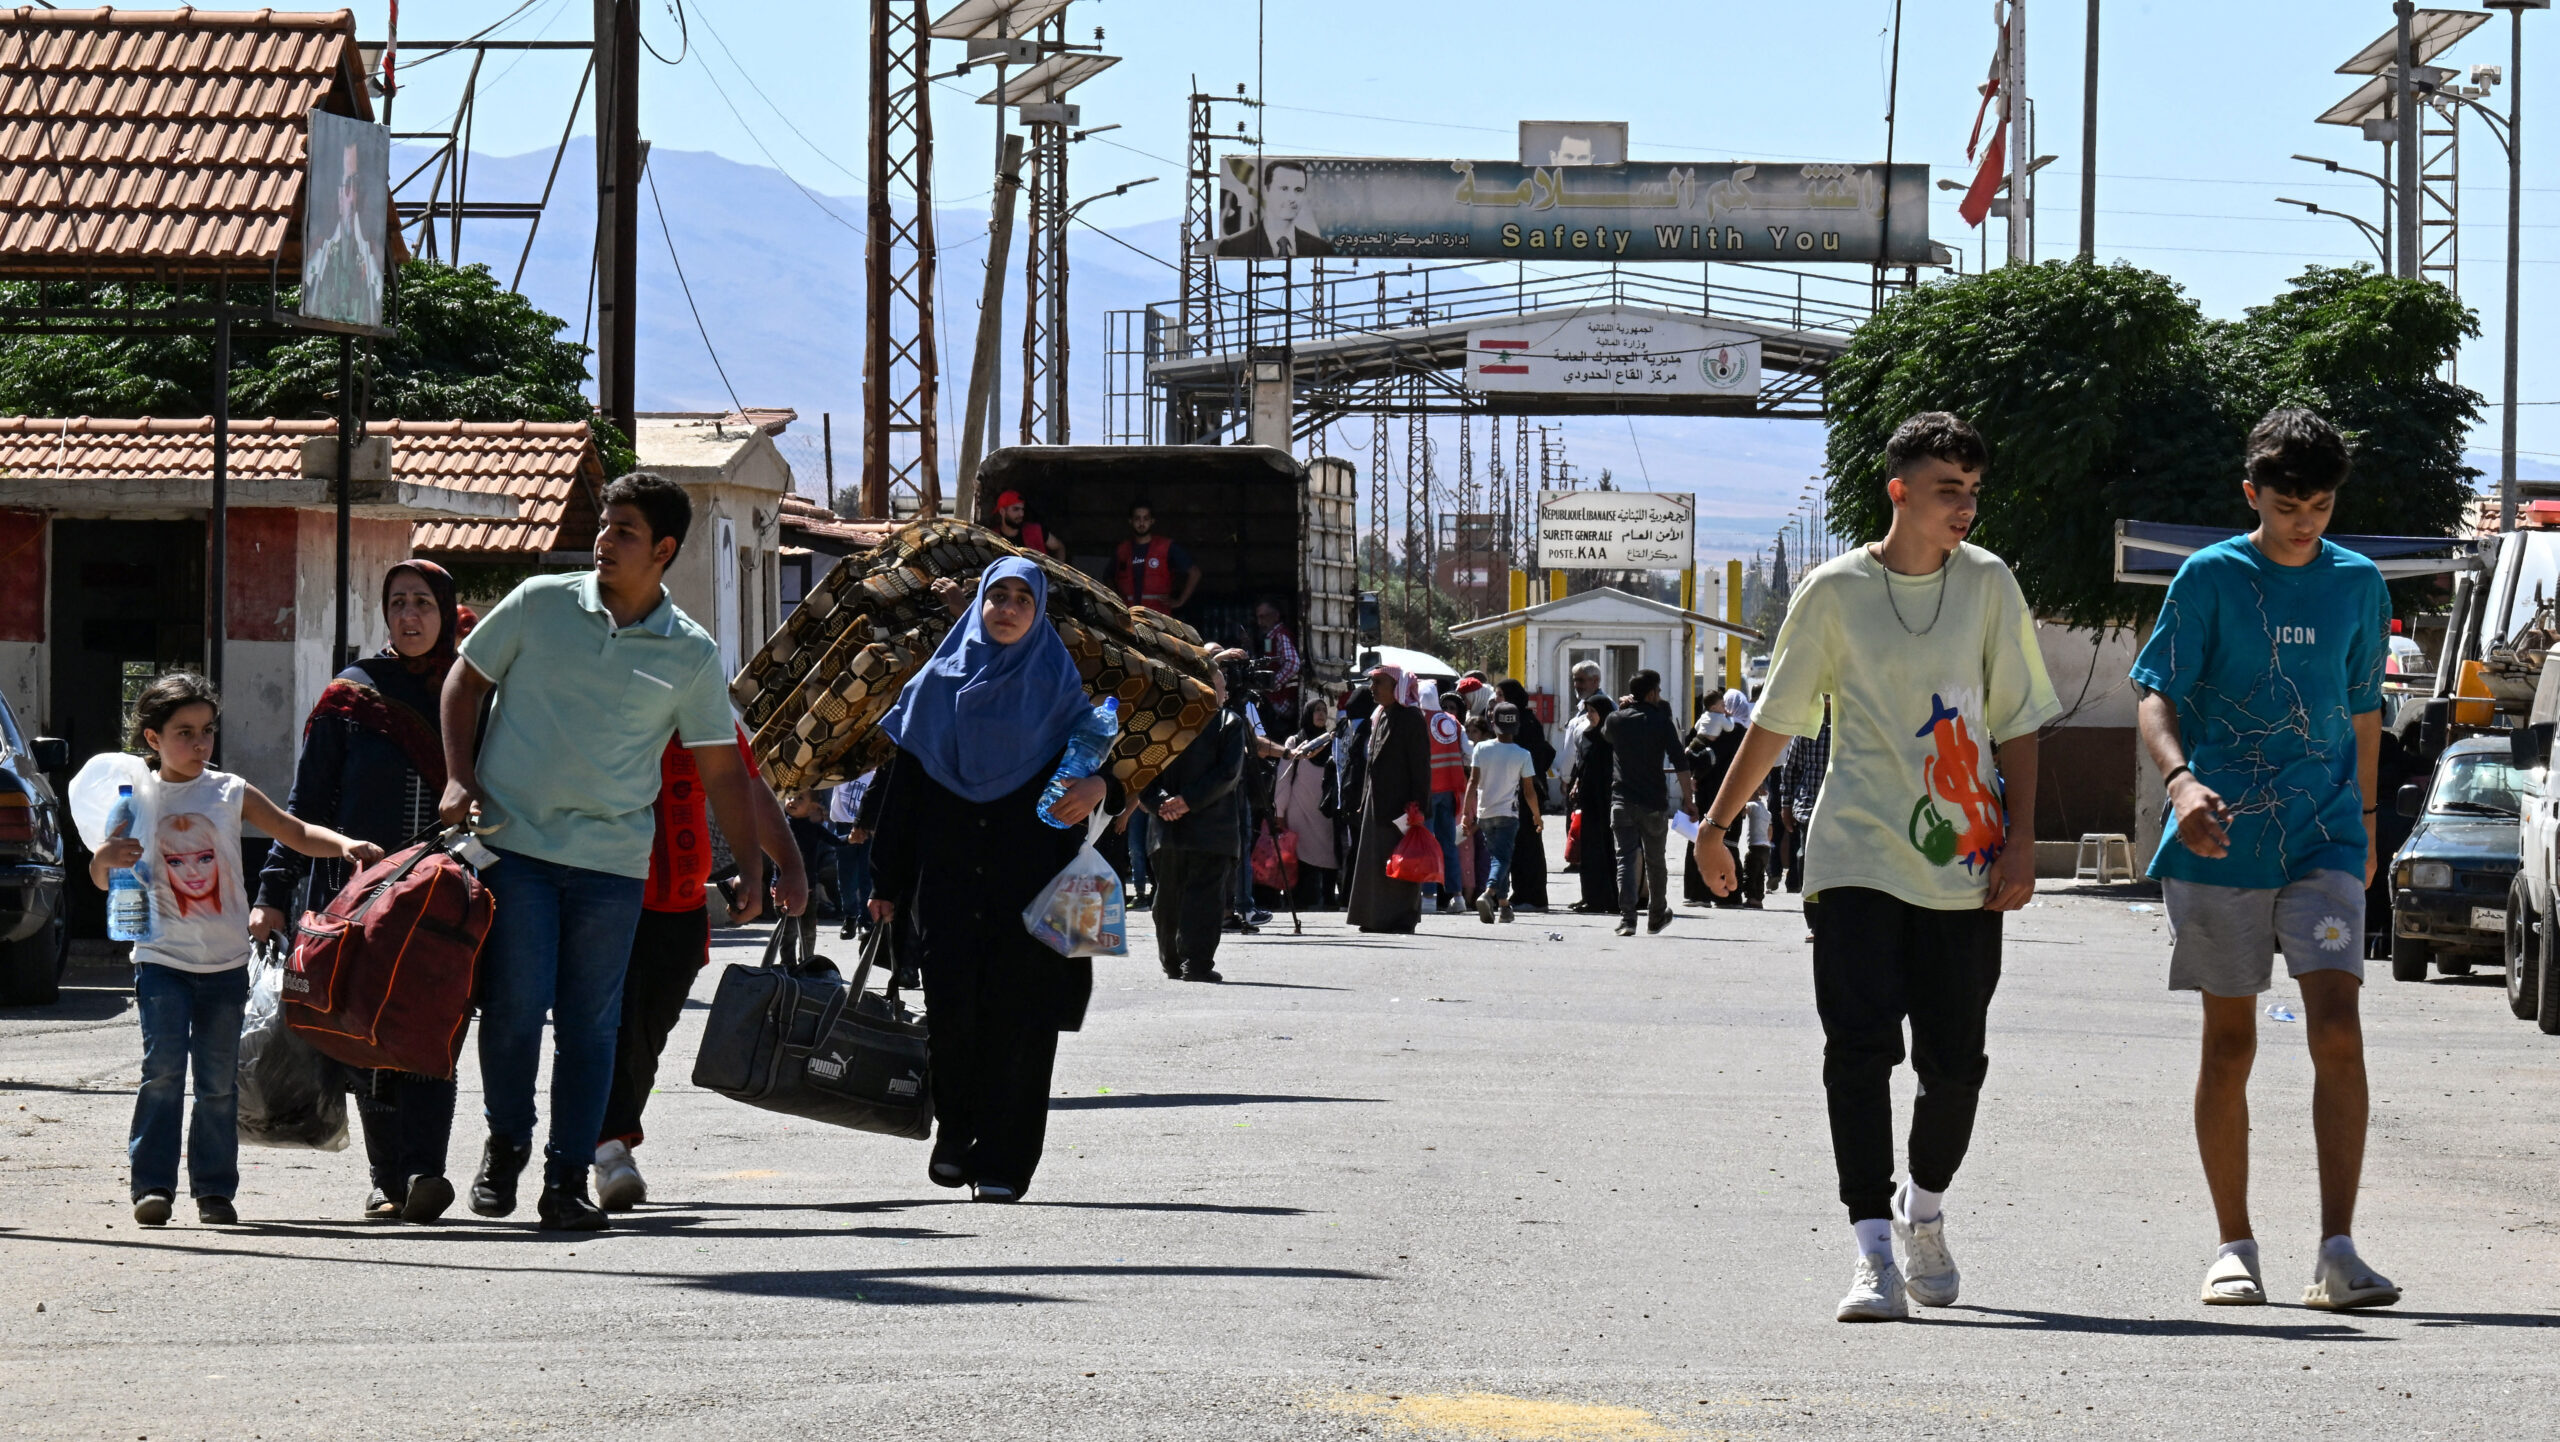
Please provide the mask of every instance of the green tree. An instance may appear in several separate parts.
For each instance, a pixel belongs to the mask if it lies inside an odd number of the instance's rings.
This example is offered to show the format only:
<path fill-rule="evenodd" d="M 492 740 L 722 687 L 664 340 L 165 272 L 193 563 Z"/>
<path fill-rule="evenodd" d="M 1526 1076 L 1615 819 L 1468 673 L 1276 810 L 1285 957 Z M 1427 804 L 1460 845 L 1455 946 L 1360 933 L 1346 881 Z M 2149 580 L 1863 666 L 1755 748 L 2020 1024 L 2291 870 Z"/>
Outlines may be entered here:
<path fill-rule="evenodd" d="M 1881 537 L 1889 521 L 1882 451 L 1892 429 L 1913 412 L 1942 408 L 1966 417 L 1982 432 L 1992 454 L 1974 539 L 2010 561 L 2037 612 L 2078 625 L 2129 624 L 2157 609 L 2160 590 L 2113 582 L 2112 533 L 2117 519 L 2246 526 L 2251 520 L 2237 492 L 2244 438 L 2256 418 L 2274 405 L 2309 405 L 2330 417 L 2358 449 L 2358 478 L 2342 493 L 2339 530 L 2412 534 L 2449 533 L 2477 472 L 2461 464 L 2461 442 L 2478 398 L 2437 375 L 2476 322 L 2442 287 L 2351 269 L 2313 268 L 2283 295 L 2234 322 L 2209 321 L 2168 278 L 2127 265 L 2056 262 L 1997 270 L 1917 288 L 1890 301 L 1854 338 L 1830 374 L 1829 495 L 1836 532 L 1853 540 Z"/>
<path fill-rule="evenodd" d="M 366 414 L 372 419 L 590 421 L 609 474 L 628 472 L 636 462 L 627 437 L 598 414 L 578 388 L 587 378 L 587 348 L 561 338 L 562 323 L 497 285 L 486 266 L 453 267 L 414 258 L 397 271 L 393 304 L 396 338 L 358 345 L 359 385 L 371 387 Z M 212 411 L 214 391 L 213 338 L 207 329 L 172 335 L 61 334 L 0 339 L 0 413 L 116 417 L 205 415 Z M 331 418 L 339 412 L 337 337 L 236 332 L 229 394 L 235 417 Z M 212 301 L 212 288 L 109 284 L 85 288 L 23 282 L 0 285 L 8 303 L 150 308 Z M 228 296 L 234 304 L 263 305 L 265 287 L 233 287 Z M 282 299 L 292 305 L 297 288 L 286 287 Z"/>

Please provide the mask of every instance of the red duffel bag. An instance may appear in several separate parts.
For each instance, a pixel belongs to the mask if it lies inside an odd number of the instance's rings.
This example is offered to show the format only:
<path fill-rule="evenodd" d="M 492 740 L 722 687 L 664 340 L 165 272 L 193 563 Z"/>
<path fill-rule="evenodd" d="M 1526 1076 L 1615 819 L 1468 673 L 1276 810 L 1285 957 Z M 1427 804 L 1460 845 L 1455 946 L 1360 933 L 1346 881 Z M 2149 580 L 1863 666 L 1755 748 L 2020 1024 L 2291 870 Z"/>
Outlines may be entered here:
<path fill-rule="evenodd" d="M 1256 885 L 1284 892 L 1294 889 L 1298 882 L 1299 866 L 1297 839 L 1293 831 L 1283 829 L 1276 831 L 1266 822 L 1261 829 L 1250 858 L 1253 881 Z"/>
<path fill-rule="evenodd" d="M 1421 884 L 1437 883 L 1443 881 L 1443 852 L 1418 806 L 1409 805 L 1406 814 L 1406 829 L 1386 860 L 1384 870 L 1390 879 Z"/>
<path fill-rule="evenodd" d="M 298 924 L 288 969 L 281 979 L 287 1024 L 322 1054 L 353 1067 L 394 1069 L 440 1080 L 453 1076 L 469 1012 L 480 950 L 494 920 L 494 899 L 470 868 L 443 848 L 443 836 L 393 853 L 357 873 L 324 911 L 306 912 Z"/>

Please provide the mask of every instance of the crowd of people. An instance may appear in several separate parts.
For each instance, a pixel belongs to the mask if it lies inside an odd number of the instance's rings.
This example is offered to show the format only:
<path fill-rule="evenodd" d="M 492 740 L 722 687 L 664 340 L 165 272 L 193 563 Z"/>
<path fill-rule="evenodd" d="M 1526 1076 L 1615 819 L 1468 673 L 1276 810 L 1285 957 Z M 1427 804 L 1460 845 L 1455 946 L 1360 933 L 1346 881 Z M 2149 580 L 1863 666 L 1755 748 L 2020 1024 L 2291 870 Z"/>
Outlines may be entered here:
<path fill-rule="evenodd" d="M 252 949 L 381 855 L 441 825 L 470 826 L 497 856 L 479 870 L 497 905 L 476 1003 L 486 1134 L 467 1204 L 484 1217 L 510 1216 L 534 1152 L 543 1025 L 551 1025 L 552 1076 L 536 1213 L 544 1228 L 592 1231 L 647 1196 L 634 1154 L 662 1050 L 709 951 L 714 821 L 734 846 L 726 919 L 804 912 L 821 875 L 847 932 L 883 927 L 928 1000 L 935 1133 L 926 1175 L 986 1203 L 1021 1199 L 1039 1166 L 1059 1035 L 1082 1026 L 1094 973 L 1028 934 L 1024 907 L 1082 846 L 1089 816 L 1152 928 L 1168 979 L 1217 983 L 1221 938 L 1267 925 L 1273 907 L 1335 909 L 1361 932 L 1396 934 L 1465 908 L 1487 926 L 1551 904 L 1546 825 L 1559 823 L 1580 910 L 1659 935 L 1676 916 L 1668 875 L 1678 832 L 1684 903 L 1760 907 L 1779 888 L 1804 894 L 1837 1185 L 1858 1249 L 1841 1321 L 1890 1320 L 1958 1296 L 1944 1205 L 1977 1123 L 2003 916 L 2033 896 L 2037 731 L 2060 712 L 2016 578 L 1969 542 L 1988 452 L 1962 419 L 1932 412 L 1904 423 L 1887 448 L 1888 534 L 1810 572 L 1794 594 L 1762 693 L 1726 690 L 1682 725 L 1653 670 L 1606 694 L 1597 665 L 1576 665 L 1553 738 L 1520 680 L 1467 672 L 1450 686 L 1383 664 L 1338 700 L 1309 690 L 1277 602 L 1257 607 L 1255 633 L 1215 655 L 1215 716 L 1134 795 L 1105 773 L 1074 781 L 1045 821 L 1039 802 L 1090 702 L 1047 613 L 1047 573 L 1019 556 L 939 589 L 955 623 L 882 721 L 893 759 L 830 793 L 774 794 L 730 712 L 717 648 L 663 587 L 692 520 L 682 488 L 642 472 L 604 490 L 593 570 L 526 580 L 475 623 L 441 567 L 410 559 L 381 578 L 388 646 L 331 681 L 311 715 L 286 804 L 213 767 L 221 701 L 201 676 L 168 674 L 142 692 L 133 723 L 153 823 L 95 849 L 91 879 L 143 864 L 169 923 L 134 951 L 145 1058 L 129 1147 L 136 1219 L 162 1225 L 174 1207 L 186 1075 L 196 1098 L 183 1156 L 200 1219 L 236 1221 L 236 1053 Z M 2309 411 L 2275 411 L 2250 435 L 2243 492 L 2259 527 L 2189 559 L 2136 666 L 2142 739 L 2165 776 L 2175 820 L 2154 861 L 2174 933 L 2168 985 L 2203 994 L 2196 1133 L 2223 1240 L 2200 1294 L 2214 1306 L 2266 1300 L 2246 1199 L 2253 1009 L 2280 952 L 2303 991 L 2316 1072 L 2322 1239 L 2306 1304 L 2337 1309 L 2398 1300 L 2351 1240 L 2367 1113 L 2357 1002 L 2364 888 L 2371 876 L 2385 589 L 2374 565 L 2321 537 L 2349 464 L 2338 434 Z M 452 1079 L 351 1070 L 369 1172 L 366 1217 L 429 1223 L 457 1199 L 446 1163 L 457 1098 Z M 1178 606 L 1200 577 L 1139 506 L 1113 567 L 1124 596 Z M 1890 1089 L 1908 1025 L 1918 1095 L 1897 1183 Z M 275 840 L 252 897 L 236 864 L 244 824 Z M 1029 552 L 1054 553 L 1005 496 L 997 519 Z M 1438 868 L 1390 864 L 1420 838 Z"/>

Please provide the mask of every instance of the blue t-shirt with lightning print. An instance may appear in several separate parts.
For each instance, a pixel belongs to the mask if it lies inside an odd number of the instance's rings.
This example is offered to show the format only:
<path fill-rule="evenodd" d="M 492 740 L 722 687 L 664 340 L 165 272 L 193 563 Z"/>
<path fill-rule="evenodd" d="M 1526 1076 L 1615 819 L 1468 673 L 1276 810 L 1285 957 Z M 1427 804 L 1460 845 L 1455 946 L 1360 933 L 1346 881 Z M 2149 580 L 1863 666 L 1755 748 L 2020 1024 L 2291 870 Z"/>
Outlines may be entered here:
<path fill-rule="evenodd" d="M 2211 885 L 2271 890 L 2325 868 L 2362 875 L 2367 843 L 2358 779 L 2354 717 L 2381 709 L 2390 599 L 2375 563 L 2324 539 L 2312 561 L 2298 568 L 2276 564 L 2244 534 L 2198 551 L 2182 563 L 2130 679 L 2175 704 L 2188 765 L 2230 807 L 2230 850 L 2221 859 L 2198 856 L 2168 827 L 2148 874 Z"/>

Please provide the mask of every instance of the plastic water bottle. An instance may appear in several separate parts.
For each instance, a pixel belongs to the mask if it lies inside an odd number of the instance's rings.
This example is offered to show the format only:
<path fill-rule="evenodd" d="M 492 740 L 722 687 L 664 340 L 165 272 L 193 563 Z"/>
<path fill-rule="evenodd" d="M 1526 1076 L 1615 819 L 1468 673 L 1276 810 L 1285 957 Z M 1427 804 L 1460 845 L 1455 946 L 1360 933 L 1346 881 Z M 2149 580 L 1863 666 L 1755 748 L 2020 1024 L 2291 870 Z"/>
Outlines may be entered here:
<path fill-rule="evenodd" d="M 1107 698 L 1076 724 L 1065 754 L 1042 795 L 1037 809 L 1042 819 L 1055 828 L 1066 829 L 1075 824 L 1056 820 L 1053 810 L 1073 784 L 1096 773 L 1118 735 L 1117 698 Z"/>
<path fill-rule="evenodd" d="M 110 871 L 108 890 L 108 929 L 111 939 L 128 942 L 150 941 L 156 934 L 149 890 L 144 886 L 133 867 L 117 867 Z M 136 823 L 132 786 L 121 785 L 109 819 L 110 840 L 130 836 Z"/>

